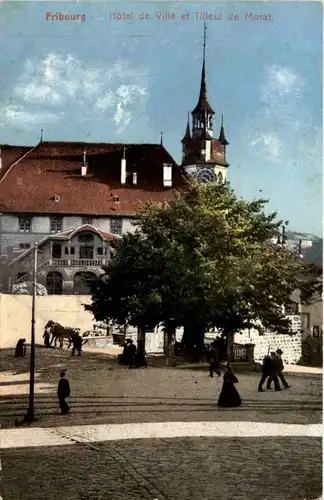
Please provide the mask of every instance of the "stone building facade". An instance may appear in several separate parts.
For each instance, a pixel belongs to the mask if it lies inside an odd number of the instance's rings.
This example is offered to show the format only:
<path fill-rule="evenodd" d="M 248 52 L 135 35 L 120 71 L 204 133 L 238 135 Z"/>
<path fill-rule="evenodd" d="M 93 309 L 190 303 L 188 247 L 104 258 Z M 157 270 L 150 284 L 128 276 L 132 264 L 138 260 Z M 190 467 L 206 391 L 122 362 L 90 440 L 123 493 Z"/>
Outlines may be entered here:
<path fill-rule="evenodd" d="M 87 281 L 100 276 L 103 272 L 103 267 L 107 266 L 113 253 L 113 243 L 119 240 L 120 236 L 101 231 L 91 225 L 83 225 L 76 229 L 63 232 L 46 237 L 39 242 L 37 249 L 37 282 L 45 286 L 49 295 L 86 295 L 90 293 Z M 11 283 L 32 281 L 32 274 L 34 254 L 33 249 L 28 249 L 10 263 L 11 275 Z"/>

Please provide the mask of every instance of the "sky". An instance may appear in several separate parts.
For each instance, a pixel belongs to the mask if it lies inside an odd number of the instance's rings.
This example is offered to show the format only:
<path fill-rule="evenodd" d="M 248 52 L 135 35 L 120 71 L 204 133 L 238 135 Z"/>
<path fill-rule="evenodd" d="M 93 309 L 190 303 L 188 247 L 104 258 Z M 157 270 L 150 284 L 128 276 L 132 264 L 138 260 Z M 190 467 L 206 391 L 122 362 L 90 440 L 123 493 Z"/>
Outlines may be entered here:
<path fill-rule="evenodd" d="M 0 68 L 0 144 L 31 145 L 38 143 L 42 129 L 46 141 L 159 143 L 162 130 L 164 145 L 177 162 L 181 161 L 181 140 L 185 131 L 187 115 L 197 104 L 201 73 L 204 15 L 208 14 L 219 18 L 207 21 L 206 74 L 209 101 L 215 112 L 214 135 L 218 138 L 221 116 L 223 112 L 226 136 L 230 143 L 228 147 L 228 179 L 239 197 L 248 200 L 261 197 L 269 200 L 266 211 L 278 211 L 278 217 L 289 221 L 289 229 L 322 235 L 322 49 L 323 13 L 321 4 L 316 2 L 204 2 L 90 2 L 1 2 L 0 6 L 1 51 Z M 79 20 L 58 20 L 59 14 L 79 14 Z M 127 14 L 130 19 L 117 19 L 117 13 Z"/>

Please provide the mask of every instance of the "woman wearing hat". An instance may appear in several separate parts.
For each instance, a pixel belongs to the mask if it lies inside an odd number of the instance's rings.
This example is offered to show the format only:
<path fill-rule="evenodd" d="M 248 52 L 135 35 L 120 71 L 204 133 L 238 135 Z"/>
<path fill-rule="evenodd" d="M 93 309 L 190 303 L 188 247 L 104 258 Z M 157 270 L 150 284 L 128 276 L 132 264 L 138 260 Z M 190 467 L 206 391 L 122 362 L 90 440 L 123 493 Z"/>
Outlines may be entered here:
<path fill-rule="evenodd" d="M 225 371 L 223 379 L 223 384 L 221 392 L 218 401 L 218 406 L 223 407 L 237 407 L 241 405 L 241 397 L 233 384 L 238 383 L 238 379 L 236 377 L 233 373 L 230 364 L 227 362 L 225 365 Z"/>

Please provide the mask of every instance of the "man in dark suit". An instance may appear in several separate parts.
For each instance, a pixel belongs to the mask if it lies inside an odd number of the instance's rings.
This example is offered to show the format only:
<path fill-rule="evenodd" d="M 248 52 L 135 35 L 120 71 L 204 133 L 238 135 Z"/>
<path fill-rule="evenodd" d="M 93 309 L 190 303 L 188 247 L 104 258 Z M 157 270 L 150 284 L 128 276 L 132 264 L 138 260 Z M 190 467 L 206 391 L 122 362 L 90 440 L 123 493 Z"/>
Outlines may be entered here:
<path fill-rule="evenodd" d="M 274 358 L 274 362 L 275 370 L 277 376 L 280 380 L 282 383 L 284 388 L 286 389 L 291 387 L 286 380 L 283 374 L 284 366 L 282 358 L 283 351 L 281 349 L 277 349 L 276 354 Z M 270 377 L 269 376 L 267 383 L 267 389 L 270 389 L 271 387 L 272 378 Z"/>
<path fill-rule="evenodd" d="M 61 413 L 64 415 L 68 413 L 70 409 L 69 405 L 66 403 L 65 399 L 70 396 L 71 391 L 70 390 L 70 385 L 68 379 L 65 378 L 65 371 L 61 371 L 60 374 L 60 380 L 59 380 L 57 393 L 59 401 L 59 405 L 61 410 Z"/>
<path fill-rule="evenodd" d="M 268 377 L 268 382 L 273 380 L 275 385 L 275 390 L 277 391 L 281 391 L 280 387 L 275 365 L 275 355 L 277 355 L 273 352 L 272 351 L 271 356 L 267 355 L 264 357 L 262 367 L 262 376 L 259 383 L 258 390 L 259 392 L 263 392 L 263 384 L 266 380 Z"/>

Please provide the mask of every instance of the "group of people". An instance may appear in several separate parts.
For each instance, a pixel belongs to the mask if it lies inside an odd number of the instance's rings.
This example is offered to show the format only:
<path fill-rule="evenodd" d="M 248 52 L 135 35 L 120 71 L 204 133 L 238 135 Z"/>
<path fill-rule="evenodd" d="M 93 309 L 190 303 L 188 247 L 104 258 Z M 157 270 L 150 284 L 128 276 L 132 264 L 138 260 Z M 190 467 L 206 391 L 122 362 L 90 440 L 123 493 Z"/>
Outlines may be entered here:
<path fill-rule="evenodd" d="M 263 385 L 267 380 L 266 387 L 267 389 L 271 389 L 271 383 L 273 382 L 276 391 L 281 391 L 279 380 L 282 382 L 283 388 L 291 388 L 283 374 L 284 366 L 282 358 L 283 351 L 281 349 L 277 349 L 277 351 L 265 356 L 262 365 L 262 376 L 259 383 L 258 390 L 260 392 L 264 392 Z M 237 407 L 241 405 L 241 398 L 234 384 L 238 383 L 238 379 L 233 373 L 231 365 L 227 362 L 225 365 L 225 370 L 221 392 L 218 399 L 218 406 L 223 407 Z M 209 375 L 212 379 L 215 372 L 220 378 L 221 374 L 220 358 L 217 346 L 214 342 L 210 350 L 210 356 L 209 360 L 210 364 L 209 371 Z"/>
<path fill-rule="evenodd" d="M 289 388 L 291 387 L 286 380 L 283 374 L 284 366 L 282 358 L 283 351 L 278 348 L 276 352 L 272 352 L 264 357 L 262 367 L 262 376 L 259 383 L 258 390 L 260 392 L 264 392 L 263 385 L 267 380 L 266 387 L 267 389 L 271 389 L 271 384 L 273 380 L 274 383 L 275 391 L 281 391 L 282 389 L 280 386 L 279 379 L 282 383 L 284 388 Z"/>
<path fill-rule="evenodd" d="M 145 353 L 140 353 L 136 347 L 132 339 L 126 339 L 123 351 L 119 358 L 119 364 L 127 365 L 130 368 L 128 369 L 141 367 L 143 366 L 147 369 L 147 363 L 145 357 Z"/>

